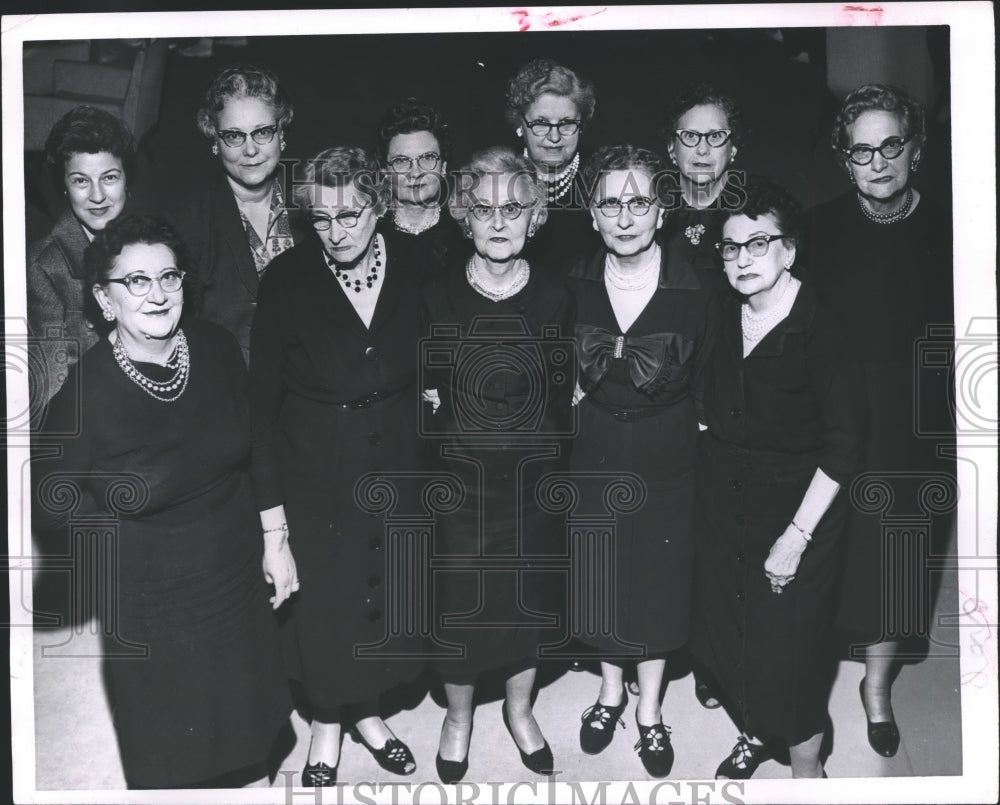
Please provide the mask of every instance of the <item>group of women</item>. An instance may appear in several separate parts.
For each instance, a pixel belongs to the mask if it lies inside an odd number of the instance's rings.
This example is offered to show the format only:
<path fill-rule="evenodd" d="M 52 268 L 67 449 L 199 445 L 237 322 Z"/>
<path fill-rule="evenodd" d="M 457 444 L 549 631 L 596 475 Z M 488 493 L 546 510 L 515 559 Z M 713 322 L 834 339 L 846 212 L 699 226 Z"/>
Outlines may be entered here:
<path fill-rule="evenodd" d="M 871 526 L 849 506 L 847 488 L 860 470 L 912 467 L 918 452 L 904 432 L 910 388 L 896 387 L 913 342 L 884 324 L 885 315 L 906 316 L 911 331 L 948 313 L 932 308 L 950 282 L 950 253 L 927 238 L 929 205 L 910 185 L 925 140 L 921 108 L 901 90 L 868 84 L 846 98 L 833 134 L 834 155 L 856 188 L 805 219 L 796 200 L 775 184 L 729 170 L 745 135 L 736 103 L 710 86 L 695 87 L 669 106 L 662 142 L 673 169 L 653 151 L 626 144 L 603 146 L 583 160 L 578 143 L 595 113 L 595 88 L 563 65 L 537 59 L 509 81 L 506 118 L 525 150 L 498 146 L 475 153 L 448 189 L 448 127 L 436 111 L 411 99 L 391 108 L 379 124 L 375 151 L 339 146 L 318 152 L 290 195 L 278 172 L 294 110 L 275 76 L 263 67 L 225 67 L 210 82 L 196 120 L 221 168 L 164 218 L 124 211 L 133 142 L 119 120 L 94 109 L 78 108 L 55 126 L 47 144 L 49 163 L 65 190 L 70 209 L 32 253 L 28 274 L 30 326 L 61 326 L 80 346 L 66 357 L 81 382 L 65 383 L 66 360 L 36 393 L 48 404 L 39 440 L 64 444 L 59 465 L 36 463 L 35 529 L 59 527 L 64 518 L 45 496 L 47 473 L 81 473 L 85 510 L 107 511 L 109 480 L 129 472 L 143 490 L 121 518 L 119 637 L 151 647 L 144 662 L 107 660 L 123 765 L 132 788 L 219 784 L 240 769 L 261 768 L 292 708 L 286 677 L 299 681 L 312 733 L 302 784 L 334 785 L 344 730 L 395 775 L 413 774 L 416 758 L 382 718 L 384 694 L 422 671 L 419 649 L 387 659 L 355 654 L 386 634 L 386 523 L 359 505 L 355 486 L 365 477 L 443 471 L 462 482 L 462 503 L 441 518 L 434 554 L 454 560 L 433 589 L 433 639 L 464 646 L 463 656 L 433 659 L 447 703 L 435 765 L 441 780 L 453 784 L 468 772 L 478 678 L 488 670 L 504 675 L 503 720 L 526 769 L 549 775 L 557 762 L 531 709 L 543 637 L 532 621 L 498 630 L 529 612 L 574 617 L 557 583 L 531 557 L 566 554 L 564 526 L 537 493 L 543 478 L 566 473 L 581 489 L 599 475 L 638 477 L 639 503 L 616 515 L 608 605 L 576 589 L 573 607 L 611 608 L 614 629 L 576 632 L 582 655 L 600 659 L 601 689 L 580 720 L 580 750 L 595 755 L 610 745 L 630 697 L 621 645 L 636 647 L 636 750 L 650 777 L 669 775 L 674 749 L 661 710 L 666 663 L 687 645 L 696 661 L 698 697 L 706 707 L 725 705 L 742 734 L 716 776 L 746 779 L 778 747 L 788 748 L 794 777 L 824 777 L 821 754 L 832 662 L 824 651 L 840 590 L 879 585 L 869 557 L 843 565 L 853 543 L 872 544 Z M 889 699 L 893 644 L 871 645 L 862 695 L 873 749 L 890 756 L 900 742 Z M 422 362 L 418 343 L 440 324 L 462 345 L 494 344 L 502 358 L 464 372 Z M 522 583 L 503 586 L 458 559 L 523 559 Z M 503 361 L 505 344 L 555 334 L 575 341 L 576 361 L 559 350 L 528 350 Z M 680 208 L 664 201 L 663 177 L 678 181 Z M 489 613 L 492 629 L 461 622 L 477 608 Z M 869 419 L 893 429 L 891 437 L 865 436 Z M 854 259 L 851 237 L 866 244 L 864 264 Z M 904 310 L 889 298 L 903 289 L 912 296 Z M 878 623 L 877 603 L 856 617 Z M 79 435 L 60 438 L 76 415 Z"/>

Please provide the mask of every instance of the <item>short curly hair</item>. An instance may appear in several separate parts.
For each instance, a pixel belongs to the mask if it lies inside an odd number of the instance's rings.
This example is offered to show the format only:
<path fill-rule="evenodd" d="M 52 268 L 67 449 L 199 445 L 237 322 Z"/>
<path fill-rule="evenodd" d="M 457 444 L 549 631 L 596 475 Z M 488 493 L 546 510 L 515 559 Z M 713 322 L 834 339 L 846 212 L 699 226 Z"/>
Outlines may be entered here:
<path fill-rule="evenodd" d="M 52 178 L 58 187 L 62 187 L 66 164 L 75 154 L 86 153 L 91 154 L 108 153 L 120 160 L 127 178 L 134 165 L 136 142 L 130 130 L 121 119 L 106 111 L 87 105 L 80 105 L 69 111 L 54 124 L 47 137 L 44 146 L 45 160 Z"/>
<path fill-rule="evenodd" d="M 746 134 L 742 112 L 734 100 L 728 95 L 723 93 L 711 84 L 700 83 L 685 90 L 670 101 L 663 114 L 660 135 L 664 143 L 669 143 L 673 138 L 678 127 L 680 118 L 690 110 L 698 106 L 714 106 L 721 110 L 726 117 L 727 123 L 732 132 L 731 141 L 734 146 L 740 146 L 744 141 Z"/>
<path fill-rule="evenodd" d="M 461 224 L 467 220 L 472 191 L 480 185 L 483 179 L 504 176 L 517 177 L 527 187 L 537 211 L 536 225 L 541 226 L 547 219 L 548 212 L 545 206 L 546 192 L 538 179 L 536 169 L 528 158 L 505 146 L 495 146 L 475 152 L 469 162 L 454 172 L 455 184 L 449 205 L 449 211 L 452 217 Z"/>
<path fill-rule="evenodd" d="M 831 135 L 831 146 L 838 161 L 846 160 L 845 150 L 851 145 L 847 127 L 855 122 L 860 115 L 868 111 L 885 111 L 893 113 L 901 123 L 905 137 L 914 137 L 922 147 L 926 137 L 924 108 L 904 90 L 895 86 L 879 84 L 866 84 L 852 91 L 844 100 L 835 120 Z"/>
<path fill-rule="evenodd" d="M 743 215 L 755 221 L 762 215 L 770 214 L 783 235 L 784 241 L 797 245 L 801 242 L 803 231 L 802 207 L 799 201 L 783 187 L 772 181 L 760 176 L 753 175 L 748 176 L 744 188 L 744 200 L 742 206 L 728 210 L 724 220 Z"/>
<path fill-rule="evenodd" d="M 588 203 L 592 204 L 599 200 L 596 196 L 600 177 L 608 172 L 618 170 L 645 170 L 656 183 L 666 167 L 661 157 L 653 151 L 629 144 L 621 144 L 601 147 L 591 155 L 584 167 L 582 173 L 584 185 L 587 190 Z"/>
<path fill-rule="evenodd" d="M 303 177 L 296 180 L 293 196 L 296 205 L 309 212 L 315 204 L 314 187 L 343 188 L 350 186 L 369 201 L 376 216 L 384 215 L 391 201 L 391 185 L 375 157 L 362 148 L 338 146 L 324 149 L 307 161 Z"/>
<path fill-rule="evenodd" d="M 376 138 L 376 154 L 384 165 L 388 156 L 388 149 L 392 139 L 398 135 L 425 131 L 434 136 L 438 143 L 442 160 L 447 161 L 450 155 L 451 143 L 448 125 L 442 117 L 433 107 L 420 103 L 416 98 L 409 98 L 393 105 L 385 114 L 379 122 Z"/>
<path fill-rule="evenodd" d="M 506 105 L 505 118 L 513 128 L 521 125 L 523 115 L 527 108 L 543 94 L 548 93 L 568 97 L 576 106 L 584 124 L 589 124 L 593 117 L 596 105 L 596 94 L 592 84 L 582 79 L 572 70 L 549 59 L 536 59 L 523 66 L 508 83 L 506 94 Z"/>
<path fill-rule="evenodd" d="M 294 114 L 293 106 L 275 74 L 266 68 L 247 64 L 225 66 L 215 73 L 209 82 L 196 116 L 198 128 L 205 137 L 211 139 L 217 135 L 217 118 L 228 100 L 235 98 L 254 98 L 266 102 L 273 108 L 279 128 L 282 132 L 291 124 Z"/>
<path fill-rule="evenodd" d="M 105 285 L 113 270 L 115 261 L 126 247 L 139 243 L 151 245 L 164 245 L 173 253 L 177 269 L 187 271 L 187 253 L 180 237 L 171 224 L 161 217 L 143 213 L 126 213 L 109 222 L 103 230 L 99 231 L 84 252 L 84 268 L 88 286 Z"/>

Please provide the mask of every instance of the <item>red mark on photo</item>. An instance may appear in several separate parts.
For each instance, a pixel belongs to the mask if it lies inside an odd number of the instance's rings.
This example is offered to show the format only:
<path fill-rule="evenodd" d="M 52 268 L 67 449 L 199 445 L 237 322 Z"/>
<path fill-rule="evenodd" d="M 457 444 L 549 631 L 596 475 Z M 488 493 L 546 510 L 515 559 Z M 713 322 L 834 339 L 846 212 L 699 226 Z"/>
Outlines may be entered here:
<path fill-rule="evenodd" d="M 851 23 L 856 23 L 856 16 L 862 14 L 866 16 L 869 24 L 876 25 L 880 25 L 885 10 L 880 6 L 868 7 L 856 5 L 844 5 L 843 10 L 848 17 Z"/>
<path fill-rule="evenodd" d="M 517 22 L 519 30 L 523 32 L 529 31 L 533 27 L 556 28 L 588 18 L 604 12 L 607 8 L 602 8 L 586 14 L 573 14 L 561 15 L 548 12 L 534 17 L 528 9 L 512 9 L 511 14 Z"/>

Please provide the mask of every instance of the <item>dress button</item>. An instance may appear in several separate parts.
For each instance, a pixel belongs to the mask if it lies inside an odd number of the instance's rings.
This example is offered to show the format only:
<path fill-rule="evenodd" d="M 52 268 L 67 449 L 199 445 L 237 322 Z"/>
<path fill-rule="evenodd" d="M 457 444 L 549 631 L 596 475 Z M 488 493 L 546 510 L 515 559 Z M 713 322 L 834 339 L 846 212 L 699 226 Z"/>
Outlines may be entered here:
<path fill-rule="evenodd" d="M 741 590 L 736 593 L 736 598 L 740 601 L 744 601 L 746 596 L 744 592 Z"/>
<path fill-rule="evenodd" d="M 373 603 L 373 599 L 370 597 L 366 597 L 364 600 L 364 605 L 369 606 Z"/>
<path fill-rule="evenodd" d="M 368 614 L 368 618 L 371 622 L 375 622 L 379 621 L 382 617 L 382 613 L 378 610 L 374 610 Z"/>
<path fill-rule="evenodd" d="M 87 329 L 92 330 L 94 329 L 94 325 L 92 322 L 88 321 L 87 320 L 86 325 Z"/>
<path fill-rule="evenodd" d="M 367 440 L 371 446 L 378 446 L 382 444 L 382 438 L 380 433 L 375 431 L 367 433 Z"/>
<path fill-rule="evenodd" d="M 742 481 L 738 480 L 732 480 L 731 486 L 734 491 L 741 491 L 743 487 Z"/>
<path fill-rule="evenodd" d="M 742 411 L 739 407 L 734 407 L 730 412 L 733 419 L 739 419 L 742 415 Z"/>
<path fill-rule="evenodd" d="M 374 361 L 378 359 L 379 356 L 377 348 L 373 346 L 370 346 L 366 348 L 364 353 L 366 358 L 370 361 Z"/>
<path fill-rule="evenodd" d="M 381 583 L 381 576 L 372 576 L 367 579 L 367 583 L 370 588 L 377 588 Z"/>

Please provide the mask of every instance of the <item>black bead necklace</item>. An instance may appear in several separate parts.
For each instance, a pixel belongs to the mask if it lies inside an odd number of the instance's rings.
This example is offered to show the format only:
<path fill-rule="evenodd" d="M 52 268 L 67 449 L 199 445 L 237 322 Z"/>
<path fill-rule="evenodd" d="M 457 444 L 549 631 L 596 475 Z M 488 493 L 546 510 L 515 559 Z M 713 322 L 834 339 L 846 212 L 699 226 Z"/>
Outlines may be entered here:
<path fill-rule="evenodd" d="M 360 293 L 362 289 L 362 281 L 367 289 L 371 289 L 378 278 L 378 272 L 382 265 L 381 258 L 381 253 L 377 234 L 373 240 L 373 263 L 371 269 L 371 273 L 366 275 L 363 280 L 359 278 L 352 279 L 351 275 L 347 271 L 342 269 L 338 264 L 334 263 L 332 267 L 338 279 L 344 282 L 346 288 L 353 289 L 356 293 Z"/>

